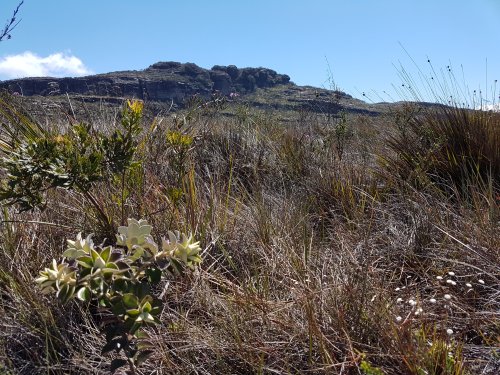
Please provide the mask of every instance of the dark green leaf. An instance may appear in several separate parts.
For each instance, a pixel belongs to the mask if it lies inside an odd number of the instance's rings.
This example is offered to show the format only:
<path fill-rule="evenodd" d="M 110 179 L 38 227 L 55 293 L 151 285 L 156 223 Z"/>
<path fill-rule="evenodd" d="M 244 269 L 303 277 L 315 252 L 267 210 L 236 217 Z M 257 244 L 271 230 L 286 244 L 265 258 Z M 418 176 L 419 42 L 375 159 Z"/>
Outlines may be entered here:
<path fill-rule="evenodd" d="M 91 257 L 93 258 L 91 258 L 94 263 L 99 257 L 100 257 L 98 252 L 96 250 L 92 249 L 90 249 L 91 251 Z"/>
<path fill-rule="evenodd" d="M 128 290 L 129 284 L 127 280 L 123 279 L 119 279 L 114 282 L 114 288 L 116 291 L 125 292 Z"/>
<path fill-rule="evenodd" d="M 126 293 L 128 294 L 124 294 L 122 298 L 124 305 L 128 308 L 133 308 L 138 307 L 139 303 L 138 297 L 131 293 Z"/>
<path fill-rule="evenodd" d="M 138 316 L 141 312 L 139 309 L 130 309 L 126 310 L 126 313 L 129 317 L 134 318 Z"/>
<path fill-rule="evenodd" d="M 107 246 L 102 250 L 100 255 L 102 259 L 106 262 L 108 262 L 111 252 L 112 249 L 111 246 Z"/>
<path fill-rule="evenodd" d="M 143 282 L 137 286 L 137 295 L 141 300 L 149 295 L 150 289 L 149 283 L 147 282 Z"/>
<path fill-rule="evenodd" d="M 159 306 L 155 306 L 151 309 L 150 313 L 153 315 L 158 315 L 160 313 L 161 309 L 161 307 Z"/>
<path fill-rule="evenodd" d="M 67 284 L 66 284 L 57 292 L 57 296 L 61 302 L 62 303 L 64 304 L 68 302 L 74 294 L 75 290 L 75 286 L 71 286 Z"/>
<path fill-rule="evenodd" d="M 129 333 L 133 335 L 134 335 L 141 326 L 143 324 L 140 322 L 134 322 L 129 329 Z"/>
<path fill-rule="evenodd" d="M 111 305 L 111 309 L 114 315 L 121 315 L 125 313 L 126 311 L 126 309 L 122 301 L 117 301 L 119 302 L 112 302 Z"/>
<path fill-rule="evenodd" d="M 91 268 L 93 265 L 93 259 L 89 256 L 82 256 L 84 257 L 80 257 L 77 262 L 82 266 L 86 268 Z"/>
<path fill-rule="evenodd" d="M 90 290 L 86 287 L 83 287 L 79 289 L 77 293 L 77 298 L 82 301 L 86 302 L 90 300 L 91 298 L 91 294 Z"/>
<path fill-rule="evenodd" d="M 129 266 L 129 265 L 123 261 L 119 261 L 115 263 L 117 264 L 117 265 L 120 270 L 124 270 L 130 267 Z"/>
<path fill-rule="evenodd" d="M 113 350 L 116 350 L 118 353 L 122 347 L 123 349 L 123 338 L 119 337 L 121 338 L 115 338 L 107 342 L 102 349 L 101 354 L 103 355 Z"/>
<path fill-rule="evenodd" d="M 119 368 L 127 364 L 127 360 L 118 358 L 117 359 L 113 359 L 111 362 L 110 369 L 113 374 L 118 368 Z"/>
<path fill-rule="evenodd" d="M 162 280 L 161 279 L 162 273 L 160 269 L 158 268 L 151 268 L 146 270 L 146 275 L 148 279 L 148 281 L 154 284 L 155 284 Z"/>
<path fill-rule="evenodd" d="M 122 254 L 118 252 L 114 251 L 116 252 L 111 252 L 110 256 L 108 260 L 109 262 L 113 262 L 114 263 L 118 261 L 122 256 Z"/>

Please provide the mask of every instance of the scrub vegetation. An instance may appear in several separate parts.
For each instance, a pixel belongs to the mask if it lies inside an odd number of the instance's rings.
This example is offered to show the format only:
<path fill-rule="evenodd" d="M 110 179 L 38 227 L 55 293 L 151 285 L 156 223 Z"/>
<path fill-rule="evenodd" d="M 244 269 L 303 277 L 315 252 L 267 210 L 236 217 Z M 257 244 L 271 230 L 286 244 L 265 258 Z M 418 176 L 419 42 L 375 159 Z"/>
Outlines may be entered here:
<path fill-rule="evenodd" d="M 497 374 L 500 370 L 500 113 L 457 105 L 424 105 L 412 101 L 393 106 L 390 115 L 377 118 L 340 111 L 335 115 L 301 111 L 285 119 L 280 113 L 252 108 L 240 98 L 191 99 L 184 109 L 152 118 L 138 101 L 125 102 L 119 116 L 102 115 L 94 122 L 73 118 L 65 125 L 45 124 L 23 109 L 22 98 L 4 95 L 0 103 L 2 169 L 0 245 L 0 372 L 8 374 L 100 374 L 105 373 L 176 374 Z"/>

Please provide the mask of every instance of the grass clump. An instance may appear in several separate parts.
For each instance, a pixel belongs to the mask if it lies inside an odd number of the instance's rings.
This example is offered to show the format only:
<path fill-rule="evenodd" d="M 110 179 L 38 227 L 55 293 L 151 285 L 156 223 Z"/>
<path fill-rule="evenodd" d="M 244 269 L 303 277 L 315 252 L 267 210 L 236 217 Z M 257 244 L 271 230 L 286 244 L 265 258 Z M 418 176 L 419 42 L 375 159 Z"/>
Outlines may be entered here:
<path fill-rule="evenodd" d="M 481 193 L 486 193 L 491 190 L 489 195 L 496 193 L 500 186 L 500 113 L 457 107 L 442 106 L 437 108 L 423 110 L 408 119 L 403 129 L 389 140 L 388 145 L 395 154 L 384 161 L 391 174 L 418 187 L 424 188 L 430 185 L 437 187 L 447 193 L 458 193 L 458 199 L 470 196 L 476 187 Z"/>

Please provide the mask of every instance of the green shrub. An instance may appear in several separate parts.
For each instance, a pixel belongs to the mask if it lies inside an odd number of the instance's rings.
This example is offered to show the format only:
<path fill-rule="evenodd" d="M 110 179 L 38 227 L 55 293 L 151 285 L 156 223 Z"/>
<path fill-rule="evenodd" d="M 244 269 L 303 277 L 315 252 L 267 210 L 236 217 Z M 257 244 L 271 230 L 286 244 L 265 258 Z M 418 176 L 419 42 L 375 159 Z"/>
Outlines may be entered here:
<path fill-rule="evenodd" d="M 44 130 L 32 120 L 21 115 L 5 102 L 1 103 L 0 112 L 10 121 L 10 127 L 4 126 L 5 135 L 0 141 L 0 147 L 4 155 L 0 162 L 0 166 L 7 176 L 0 188 L 0 200 L 10 205 L 16 205 L 23 211 L 46 207 L 45 196 L 47 191 L 56 188 L 60 188 L 77 191 L 83 195 L 89 204 L 96 212 L 100 222 L 109 237 L 115 232 L 113 223 L 95 197 L 93 191 L 97 182 L 108 180 L 115 180 L 118 175 L 123 182 L 125 174 L 135 163 L 134 158 L 138 144 L 138 137 L 141 131 L 140 123 L 143 107 L 142 101 L 128 101 L 122 112 L 121 129 L 116 129 L 108 136 L 93 131 L 90 125 L 76 123 L 68 134 L 53 134 Z"/>

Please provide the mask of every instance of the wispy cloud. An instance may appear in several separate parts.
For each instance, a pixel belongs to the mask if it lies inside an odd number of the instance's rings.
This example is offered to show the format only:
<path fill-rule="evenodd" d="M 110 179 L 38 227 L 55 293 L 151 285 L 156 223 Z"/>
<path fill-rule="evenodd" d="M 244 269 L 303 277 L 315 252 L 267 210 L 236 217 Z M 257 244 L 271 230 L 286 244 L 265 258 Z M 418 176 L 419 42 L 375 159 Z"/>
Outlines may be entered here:
<path fill-rule="evenodd" d="M 80 76 L 92 73 L 79 58 L 67 53 L 58 52 L 45 57 L 42 57 L 29 51 L 15 55 L 10 55 L 0 58 L 0 78 L 5 79 L 28 77 L 50 76 L 54 77 L 73 76 Z"/>

